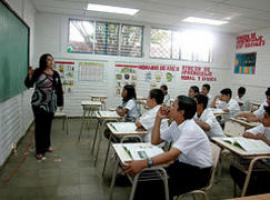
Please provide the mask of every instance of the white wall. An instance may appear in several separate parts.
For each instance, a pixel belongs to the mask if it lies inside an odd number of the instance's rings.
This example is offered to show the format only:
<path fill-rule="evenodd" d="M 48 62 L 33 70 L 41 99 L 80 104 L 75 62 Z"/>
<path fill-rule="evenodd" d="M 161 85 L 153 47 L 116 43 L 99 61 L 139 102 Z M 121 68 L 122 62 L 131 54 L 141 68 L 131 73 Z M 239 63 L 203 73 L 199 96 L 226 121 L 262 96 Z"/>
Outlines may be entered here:
<path fill-rule="evenodd" d="M 20 138 L 24 135 L 27 129 L 31 123 L 33 118 L 30 105 L 30 98 L 32 91 L 28 90 L 23 93 L 16 96 L 4 102 L 0 103 L 0 162 L 0 166 L 3 164 L 9 155 L 12 149 L 12 144 L 16 144 Z M 30 0 L 8 0 L 8 2 L 13 9 L 17 12 L 17 14 L 23 18 L 30 28 L 30 63 L 31 65 L 33 60 L 34 44 L 34 20 L 35 10 Z"/>
<path fill-rule="evenodd" d="M 270 87 L 270 83 L 269 79 L 270 75 L 270 59 L 269 55 L 270 51 L 270 28 L 266 28 L 268 29 L 264 29 L 251 31 L 247 33 L 242 33 L 238 35 L 253 33 L 251 32 L 256 32 L 258 36 L 259 35 L 263 35 L 265 42 L 265 46 L 252 48 L 245 48 L 237 50 L 235 51 L 240 53 L 253 52 L 257 52 L 256 69 L 255 73 L 254 75 L 250 75 L 234 74 L 233 68 L 231 71 L 232 81 L 233 86 L 235 90 L 240 86 L 242 86 L 246 87 L 247 91 L 246 98 L 250 100 L 261 101 L 265 100 L 265 92 L 268 87 Z M 236 39 L 235 42 L 236 44 Z"/>
<path fill-rule="evenodd" d="M 210 66 L 206 63 L 195 63 L 172 60 L 167 60 L 149 59 L 149 45 L 150 25 L 144 24 L 144 58 L 134 58 L 105 56 L 100 56 L 85 54 L 70 54 L 66 52 L 68 37 L 68 20 L 70 16 L 58 15 L 50 13 L 37 13 L 36 18 L 35 56 L 34 54 L 36 66 L 40 55 L 44 53 L 49 52 L 54 55 L 55 58 L 91 60 L 104 61 L 106 62 L 105 79 L 103 82 L 77 82 L 72 93 L 66 94 L 65 108 L 69 115 L 81 115 L 80 101 L 89 98 L 90 95 L 99 94 L 107 94 L 109 98 L 108 105 L 110 107 L 119 104 L 119 98 L 115 97 L 113 89 L 114 83 L 114 65 L 116 62 L 131 63 L 165 64 L 170 64 L 180 66 L 184 64 L 188 64 L 193 65 L 198 64 L 201 66 Z M 234 42 L 235 36 L 226 34 L 215 33 L 215 45 L 213 51 L 213 61 L 210 65 L 211 69 L 217 77 L 218 81 L 210 83 L 212 87 L 212 94 L 216 94 L 219 90 L 223 88 L 224 83 L 228 83 L 231 67 L 233 62 L 234 50 Z M 169 88 L 172 98 L 180 94 L 186 94 L 189 87 L 193 84 L 201 86 L 203 82 L 181 81 L 179 73 L 179 81 L 174 85 Z M 142 87 L 140 91 L 136 91 L 140 96 L 147 94 L 148 87 L 144 88 Z"/>

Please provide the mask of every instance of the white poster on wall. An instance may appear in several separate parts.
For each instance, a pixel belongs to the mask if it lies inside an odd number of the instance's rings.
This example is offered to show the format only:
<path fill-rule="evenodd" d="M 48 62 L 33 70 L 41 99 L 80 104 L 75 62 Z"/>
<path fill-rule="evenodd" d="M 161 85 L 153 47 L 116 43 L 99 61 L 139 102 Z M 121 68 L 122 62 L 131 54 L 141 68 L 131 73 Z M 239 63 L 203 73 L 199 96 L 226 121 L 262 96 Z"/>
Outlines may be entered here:
<path fill-rule="evenodd" d="M 104 63 L 97 62 L 91 61 L 85 61 L 83 62 L 79 62 L 79 80 L 82 81 L 101 81 L 103 80 L 104 72 Z"/>

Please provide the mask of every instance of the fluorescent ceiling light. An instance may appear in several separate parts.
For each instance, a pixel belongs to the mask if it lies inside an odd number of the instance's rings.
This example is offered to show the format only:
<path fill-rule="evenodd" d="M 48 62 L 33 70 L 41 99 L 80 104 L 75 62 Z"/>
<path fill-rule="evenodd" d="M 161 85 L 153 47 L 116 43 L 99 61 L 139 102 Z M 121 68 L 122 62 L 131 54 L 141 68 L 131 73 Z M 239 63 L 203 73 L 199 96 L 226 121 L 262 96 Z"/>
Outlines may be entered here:
<path fill-rule="evenodd" d="M 203 18 L 192 17 L 188 17 L 183 20 L 182 21 L 186 22 L 197 23 L 206 24 L 218 26 L 221 25 L 228 23 L 228 21 L 215 20 Z"/>
<path fill-rule="evenodd" d="M 96 11 L 105 12 L 121 14 L 131 15 L 135 15 L 139 10 L 137 9 L 125 8 L 121 7 L 109 6 L 106 5 L 96 4 L 89 3 L 87 7 L 87 10 Z"/>

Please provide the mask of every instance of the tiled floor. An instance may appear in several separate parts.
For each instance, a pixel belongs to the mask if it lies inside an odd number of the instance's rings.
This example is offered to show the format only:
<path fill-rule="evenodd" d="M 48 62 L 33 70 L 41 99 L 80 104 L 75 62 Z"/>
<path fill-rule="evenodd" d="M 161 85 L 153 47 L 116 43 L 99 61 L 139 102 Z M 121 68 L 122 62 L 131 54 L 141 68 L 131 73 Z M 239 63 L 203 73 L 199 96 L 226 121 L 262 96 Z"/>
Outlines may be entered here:
<path fill-rule="evenodd" d="M 12 155 L 4 167 L 0 168 L 0 200 L 49 200 L 59 200 L 63 199 L 80 200 L 102 200 L 108 199 L 109 187 L 108 179 L 111 172 L 111 167 L 108 167 L 105 180 L 101 179 L 101 172 L 103 164 L 106 143 L 103 140 L 100 158 L 96 168 L 93 164 L 93 158 L 90 152 L 90 145 L 92 141 L 96 121 L 91 122 L 89 131 L 86 127 L 81 140 L 78 144 L 77 139 L 80 126 L 80 119 L 72 119 L 70 122 L 70 134 L 66 136 L 66 132 L 62 130 L 62 124 L 60 120 L 56 119 L 53 124 L 52 135 L 52 142 L 55 149 L 53 153 L 47 154 L 47 159 L 43 161 L 37 161 L 34 157 L 33 146 L 33 128 L 32 126 L 26 136 L 20 143 L 18 147 L 17 152 Z M 225 168 L 220 179 L 213 187 L 209 193 L 209 199 L 214 200 L 229 198 L 233 196 L 232 182 Z M 130 187 L 115 187 L 114 199 L 121 200 L 128 199 Z"/>

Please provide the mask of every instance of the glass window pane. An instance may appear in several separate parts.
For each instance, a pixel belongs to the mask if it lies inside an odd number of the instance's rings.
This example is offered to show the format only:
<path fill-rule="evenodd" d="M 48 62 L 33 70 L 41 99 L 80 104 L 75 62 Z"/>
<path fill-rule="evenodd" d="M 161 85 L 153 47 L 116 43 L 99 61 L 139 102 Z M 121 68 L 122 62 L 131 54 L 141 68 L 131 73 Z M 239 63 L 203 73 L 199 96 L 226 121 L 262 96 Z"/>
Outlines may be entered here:
<path fill-rule="evenodd" d="M 121 27 L 121 32 L 120 55 L 122 56 L 137 57 L 141 57 L 142 55 L 142 28 L 141 26 L 123 25 Z"/>
<path fill-rule="evenodd" d="M 157 29 L 153 29 L 151 30 L 150 53 L 150 57 L 155 58 L 171 58 L 171 31 L 167 30 Z"/>
<path fill-rule="evenodd" d="M 70 20 L 69 25 L 69 47 L 71 52 L 93 52 L 94 42 L 94 33 L 95 31 L 94 22 L 90 21 L 74 20 Z"/>
<path fill-rule="evenodd" d="M 97 22 L 96 25 L 96 39 L 95 52 L 96 54 L 111 55 L 118 55 L 119 37 L 119 24 L 103 22 Z"/>
<path fill-rule="evenodd" d="M 180 49 L 181 37 L 181 33 L 179 32 L 172 32 L 172 58 L 175 59 L 180 59 Z"/>

